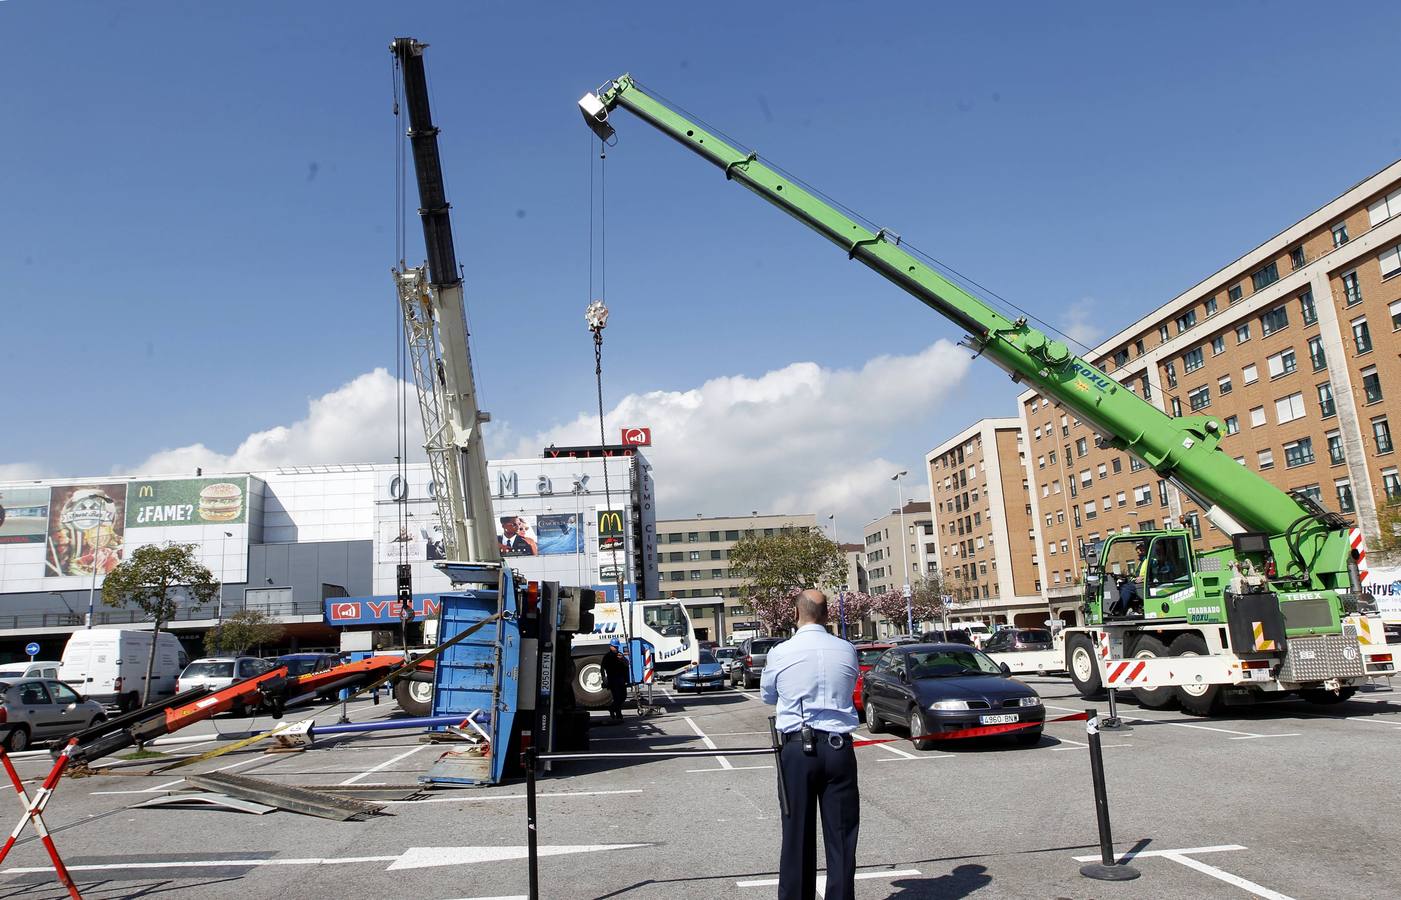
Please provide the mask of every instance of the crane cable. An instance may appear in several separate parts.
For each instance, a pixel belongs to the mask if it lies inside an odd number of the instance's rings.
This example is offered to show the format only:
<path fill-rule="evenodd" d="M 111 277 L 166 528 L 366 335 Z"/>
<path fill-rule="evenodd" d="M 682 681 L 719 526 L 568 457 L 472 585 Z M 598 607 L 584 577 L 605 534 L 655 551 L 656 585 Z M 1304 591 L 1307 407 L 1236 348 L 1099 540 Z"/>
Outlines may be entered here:
<path fill-rule="evenodd" d="M 400 65 L 397 54 L 391 54 L 391 68 L 393 99 L 393 130 L 395 154 L 394 186 L 395 194 L 395 257 L 401 270 L 406 269 L 406 180 L 407 154 L 405 150 L 406 135 L 401 123 L 403 88 Z M 406 323 L 396 284 L 395 323 L 392 332 L 395 348 L 395 450 L 396 472 L 400 490 L 406 489 L 407 412 L 403 388 L 407 375 Z M 401 501 L 396 492 L 390 491 L 396 503 L 398 531 L 394 537 L 403 539 L 407 534 L 407 504 Z M 408 540 L 398 540 L 399 565 L 407 562 Z"/>
<path fill-rule="evenodd" d="M 589 296 L 591 304 L 595 298 L 594 287 L 595 235 L 597 231 L 599 272 L 597 301 L 606 301 L 606 175 L 607 143 L 600 140 L 598 158 L 598 199 L 595 203 L 593 149 L 593 135 L 589 136 Z M 605 512 L 612 508 L 608 458 L 605 454 L 606 440 L 602 378 L 603 325 L 590 327 L 594 339 L 595 375 L 599 421 L 599 448 L 602 461 L 605 493 Z M 623 615 L 624 590 L 624 566 L 615 566 L 616 589 L 623 640 L 629 644 L 631 639 L 629 616 Z M 598 536 L 600 563 L 603 555 L 602 537 L 601 532 Z M 624 556 L 626 560 L 626 543 L 624 539 Z"/>

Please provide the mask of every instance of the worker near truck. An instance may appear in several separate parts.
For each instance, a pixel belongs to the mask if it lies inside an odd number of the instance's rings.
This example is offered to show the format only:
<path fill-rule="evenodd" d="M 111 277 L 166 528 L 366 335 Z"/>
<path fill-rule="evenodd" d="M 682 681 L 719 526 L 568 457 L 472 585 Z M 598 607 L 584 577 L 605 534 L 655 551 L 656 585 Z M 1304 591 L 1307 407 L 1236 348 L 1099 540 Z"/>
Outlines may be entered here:
<path fill-rule="evenodd" d="M 614 638 L 600 663 L 611 695 L 609 710 L 611 722 L 623 722 L 622 708 L 625 701 L 630 668 L 626 659 L 621 652 L 622 642 Z"/>
<path fill-rule="evenodd" d="M 796 604 L 797 630 L 792 637 L 769 650 L 760 685 L 760 697 L 765 703 L 776 704 L 776 725 L 781 743 L 779 759 L 789 815 L 783 817 L 778 900 L 813 900 L 816 896 L 816 815 L 821 812 L 826 862 L 826 897 L 830 900 L 853 900 L 860 805 L 856 761 L 851 733 L 858 725 L 852 698 L 859 667 L 854 645 L 827 632 L 827 597 L 819 590 L 800 592 Z"/>

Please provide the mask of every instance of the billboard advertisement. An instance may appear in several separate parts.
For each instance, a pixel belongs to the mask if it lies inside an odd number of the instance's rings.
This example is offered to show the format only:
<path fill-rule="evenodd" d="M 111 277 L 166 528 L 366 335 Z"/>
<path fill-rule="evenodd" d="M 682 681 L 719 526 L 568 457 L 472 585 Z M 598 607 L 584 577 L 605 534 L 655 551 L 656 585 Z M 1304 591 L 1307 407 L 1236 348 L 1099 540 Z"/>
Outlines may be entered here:
<path fill-rule="evenodd" d="M 600 553 L 607 550 L 622 550 L 625 546 L 624 514 L 621 510 L 600 509 L 596 510 L 597 524 L 598 546 Z"/>
<path fill-rule="evenodd" d="M 436 522 L 436 516 L 411 516 L 406 524 L 382 520 L 377 523 L 376 546 L 378 550 L 378 562 L 388 564 L 444 559 L 441 525 Z"/>
<path fill-rule="evenodd" d="M 123 550 L 127 483 L 96 483 L 51 487 L 48 511 L 45 577 L 53 577 L 109 573 L 121 560 Z"/>
<path fill-rule="evenodd" d="M 125 528 L 130 529 L 152 527 L 202 525 L 229 525 L 245 523 L 247 514 L 247 479 L 231 480 L 216 478 L 134 481 L 129 485 L 125 521 Z"/>
<path fill-rule="evenodd" d="M 539 555 L 576 554 L 584 551 L 584 540 L 581 514 L 568 513 L 566 514 L 542 514 L 535 517 L 536 521 L 535 531 L 537 536 Z"/>
<path fill-rule="evenodd" d="M 43 543 L 48 530 L 48 514 L 50 491 L 48 487 L 38 488 L 22 487 L 18 488 L 8 488 L 0 492 L 0 544 L 14 544 Z"/>
<path fill-rule="evenodd" d="M 534 516 L 519 514 L 498 516 L 499 527 L 497 537 L 501 555 L 505 557 L 540 556 L 539 544 L 534 528 Z"/>

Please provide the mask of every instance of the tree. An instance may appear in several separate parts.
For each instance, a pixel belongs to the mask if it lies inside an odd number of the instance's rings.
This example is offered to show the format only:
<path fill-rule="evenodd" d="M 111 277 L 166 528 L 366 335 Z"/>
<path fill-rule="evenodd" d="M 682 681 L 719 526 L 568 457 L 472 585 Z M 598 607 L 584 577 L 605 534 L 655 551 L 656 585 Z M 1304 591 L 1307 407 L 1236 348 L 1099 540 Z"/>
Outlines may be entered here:
<path fill-rule="evenodd" d="M 139 547 L 106 576 L 102 590 L 103 604 L 116 607 L 130 602 L 153 620 L 153 636 L 141 701 L 143 706 L 148 702 L 158 636 L 164 625 L 172 619 L 182 604 L 191 609 L 197 609 L 216 598 L 222 587 L 211 572 L 195 559 L 196 545 L 168 543 L 160 546 L 151 545 Z"/>
<path fill-rule="evenodd" d="M 948 586 L 938 574 L 928 574 L 911 584 L 911 596 L 908 606 L 902 590 L 892 590 L 871 597 L 871 606 L 875 613 L 903 626 L 912 621 L 915 625 L 927 621 L 940 621 L 946 610 L 944 599 Z"/>
<path fill-rule="evenodd" d="M 742 538 L 731 548 L 729 559 L 731 572 L 742 580 L 740 590 L 768 634 L 782 630 L 793 622 L 793 599 L 799 591 L 841 582 L 846 572 L 846 557 L 837 545 L 815 529 L 796 528 L 768 537 L 750 535 Z"/>
<path fill-rule="evenodd" d="M 207 631 L 204 637 L 205 650 L 210 656 L 223 654 L 240 655 L 250 647 L 277 642 L 286 630 L 262 611 L 245 609 L 231 615 L 216 627 Z"/>

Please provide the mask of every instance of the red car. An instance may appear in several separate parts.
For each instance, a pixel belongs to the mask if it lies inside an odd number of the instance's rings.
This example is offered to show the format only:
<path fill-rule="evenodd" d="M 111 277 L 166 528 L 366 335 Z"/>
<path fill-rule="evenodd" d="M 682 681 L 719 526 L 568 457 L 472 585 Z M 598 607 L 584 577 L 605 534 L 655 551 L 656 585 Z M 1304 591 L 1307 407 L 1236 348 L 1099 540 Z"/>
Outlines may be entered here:
<path fill-rule="evenodd" d="M 882 654 L 896 645 L 891 643 L 875 642 L 855 644 L 860 672 L 856 681 L 853 696 L 853 700 L 859 717 L 864 717 L 863 688 L 863 681 L 865 673 L 871 669 Z"/>

